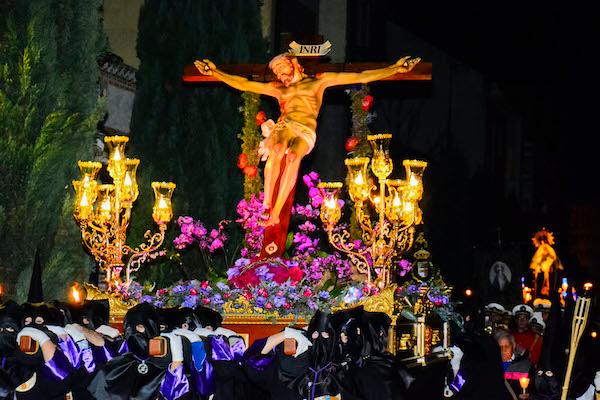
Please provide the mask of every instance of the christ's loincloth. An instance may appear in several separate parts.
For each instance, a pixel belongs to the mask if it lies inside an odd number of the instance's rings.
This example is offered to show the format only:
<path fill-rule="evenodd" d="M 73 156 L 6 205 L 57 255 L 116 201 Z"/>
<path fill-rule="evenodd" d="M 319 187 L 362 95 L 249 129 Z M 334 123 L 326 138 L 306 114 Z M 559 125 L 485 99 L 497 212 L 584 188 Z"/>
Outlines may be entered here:
<path fill-rule="evenodd" d="M 297 138 L 302 139 L 309 147 L 307 154 L 311 152 L 315 145 L 316 139 L 316 135 L 315 131 L 305 125 L 293 120 L 287 119 L 283 119 L 275 123 L 270 118 L 261 125 L 262 134 L 264 138 L 261 142 L 258 151 L 261 156 L 261 160 L 264 161 L 268 158 L 270 150 L 267 146 L 267 142 L 269 138 L 275 131 L 287 128 L 293 133 L 294 137 L 289 143 L 293 143 L 293 140 Z M 285 151 L 287 153 L 289 149 Z"/>

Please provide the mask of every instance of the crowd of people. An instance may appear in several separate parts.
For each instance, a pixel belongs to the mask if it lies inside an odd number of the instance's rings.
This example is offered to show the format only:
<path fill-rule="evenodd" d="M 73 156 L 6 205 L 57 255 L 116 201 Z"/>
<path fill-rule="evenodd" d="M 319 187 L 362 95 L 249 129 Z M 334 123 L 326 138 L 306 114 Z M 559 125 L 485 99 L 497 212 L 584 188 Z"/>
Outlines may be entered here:
<path fill-rule="evenodd" d="M 401 361 L 387 351 L 390 316 L 380 312 L 367 312 L 361 307 L 329 313 L 317 311 L 305 327 L 287 327 L 277 334 L 257 340 L 248 347 L 241 335 L 222 326 L 223 317 L 214 310 L 200 306 L 194 308 L 157 308 L 145 302 L 130 309 L 125 316 L 122 332 L 109 325 L 108 303 L 100 301 L 88 301 L 78 307 L 59 302 L 17 304 L 11 301 L 0 305 L 0 399 L 137 399 L 142 400 L 173 399 L 309 399 L 377 400 L 398 399 L 559 399 L 560 390 L 559 379 L 547 366 L 544 356 L 548 343 L 543 331 L 551 322 L 549 309 L 546 304 L 518 305 L 509 313 L 499 304 L 493 303 L 485 307 L 485 329 L 474 329 L 467 312 L 465 327 L 453 329 L 453 345 L 450 349 L 451 359 L 430 366 L 406 369 Z M 569 398 L 593 399 L 600 382 L 597 357 L 586 348 L 588 364 L 578 367 L 581 374 Z M 520 377 L 530 379 L 525 394 L 520 383 Z"/>

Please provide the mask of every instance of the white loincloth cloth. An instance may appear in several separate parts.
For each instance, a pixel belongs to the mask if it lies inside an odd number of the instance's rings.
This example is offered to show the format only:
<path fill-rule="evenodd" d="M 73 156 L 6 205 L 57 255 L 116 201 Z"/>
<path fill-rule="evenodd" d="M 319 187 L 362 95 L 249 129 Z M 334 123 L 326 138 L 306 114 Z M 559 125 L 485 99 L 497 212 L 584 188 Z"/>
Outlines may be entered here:
<path fill-rule="evenodd" d="M 296 121 L 287 119 L 281 120 L 276 123 L 271 119 L 270 119 L 261 124 L 262 137 L 264 137 L 259 146 L 258 152 L 261 156 L 261 160 L 264 161 L 268 158 L 270 152 L 267 146 L 267 141 L 274 130 L 285 128 L 289 128 L 294 134 L 296 138 L 299 138 L 306 142 L 309 147 L 307 154 L 309 154 L 314 148 L 316 140 L 316 133 L 310 128 Z M 286 154 L 289 150 L 289 147 L 286 151 Z"/>

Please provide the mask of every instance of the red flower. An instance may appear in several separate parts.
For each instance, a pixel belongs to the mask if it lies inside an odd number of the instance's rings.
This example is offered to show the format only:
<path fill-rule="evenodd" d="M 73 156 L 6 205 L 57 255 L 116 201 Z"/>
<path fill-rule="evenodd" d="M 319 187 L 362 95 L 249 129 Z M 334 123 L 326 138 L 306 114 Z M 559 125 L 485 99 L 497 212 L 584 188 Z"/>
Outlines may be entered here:
<path fill-rule="evenodd" d="M 190 291 L 190 295 L 195 296 L 198 294 L 197 290 L 195 288 L 191 288 Z"/>
<path fill-rule="evenodd" d="M 253 165 L 248 165 L 243 168 L 243 173 L 247 176 L 251 178 L 256 177 L 258 173 L 257 167 Z"/>
<path fill-rule="evenodd" d="M 353 136 L 349 138 L 348 138 L 345 143 L 345 150 L 348 152 L 352 152 L 360 142 L 360 138 L 356 137 L 357 136 Z"/>
<path fill-rule="evenodd" d="M 159 289 L 158 291 L 158 295 L 163 295 L 167 293 L 167 289 Z"/>
<path fill-rule="evenodd" d="M 371 109 L 373 102 L 374 99 L 373 96 L 369 95 L 367 95 L 363 100 L 361 107 L 364 111 L 368 111 Z"/>
<path fill-rule="evenodd" d="M 265 304 L 265 308 L 268 309 L 272 309 L 273 307 L 273 305 L 269 302 Z"/>
<path fill-rule="evenodd" d="M 202 298 L 202 303 L 206 305 L 210 303 L 210 299 L 208 298 Z"/>
<path fill-rule="evenodd" d="M 265 298 L 268 297 L 268 293 L 264 288 L 260 288 L 258 291 L 258 295 L 259 295 Z"/>
<path fill-rule="evenodd" d="M 305 297 L 309 297 L 313 294 L 311 289 L 310 288 L 306 288 L 303 292 L 303 296 Z"/>
<path fill-rule="evenodd" d="M 241 153 L 238 157 L 238 159 L 237 164 L 238 168 L 243 169 L 247 166 L 248 162 L 248 157 L 245 153 Z"/>
<path fill-rule="evenodd" d="M 301 280 L 304 276 L 304 272 L 297 266 L 288 269 L 289 275 L 289 277 L 292 282 L 297 282 Z"/>
<path fill-rule="evenodd" d="M 247 291 L 244 291 L 243 295 L 246 299 L 247 300 L 252 300 L 254 298 L 253 294 L 249 291 L 245 290 Z"/>
<path fill-rule="evenodd" d="M 257 126 L 259 126 L 263 124 L 267 119 L 267 117 L 264 111 L 263 112 L 262 110 L 258 112 L 255 117 Z"/>
<path fill-rule="evenodd" d="M 207 289 L 209 286 L 209 282 L 207 281 L 202 281 L 201 285 L 202 289 Z"/>
<path fill-rule="evenodd" d="M 283 308 L 287 310 L 291 308 L 291 305 L 287 302 L 286 301 L 283 305 Z"/>
<path fill-rule="evenodd" d="M 232 295 L 228 292 L 224 292 L 226 293 L 223 293 L 222 297 L 225 299 L 229 299 L 231 296 Z"/>

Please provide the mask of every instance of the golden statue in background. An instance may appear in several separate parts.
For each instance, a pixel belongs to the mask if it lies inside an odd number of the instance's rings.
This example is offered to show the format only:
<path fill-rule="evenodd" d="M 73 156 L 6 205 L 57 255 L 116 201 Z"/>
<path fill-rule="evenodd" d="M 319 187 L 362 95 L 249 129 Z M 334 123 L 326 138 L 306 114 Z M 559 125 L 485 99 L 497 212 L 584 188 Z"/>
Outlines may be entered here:
<path fill-rule="evenodd" d="M 550 294 L 551 290 L 555 290 L 557 280 L 556 275 L 557 270 L 562 270 L 564 269 L 553 247 L 555 243 L 553 234 L 544 228 L 536 233 L 532 239 L 534 246 L 537 248 L 531 260 L 530 267 L 534 276 L 534 296 L 539 297 L 543 296 L 547 298 Z M 551 275 L 554 274 L 554 284 L 551 283 Z"/>

